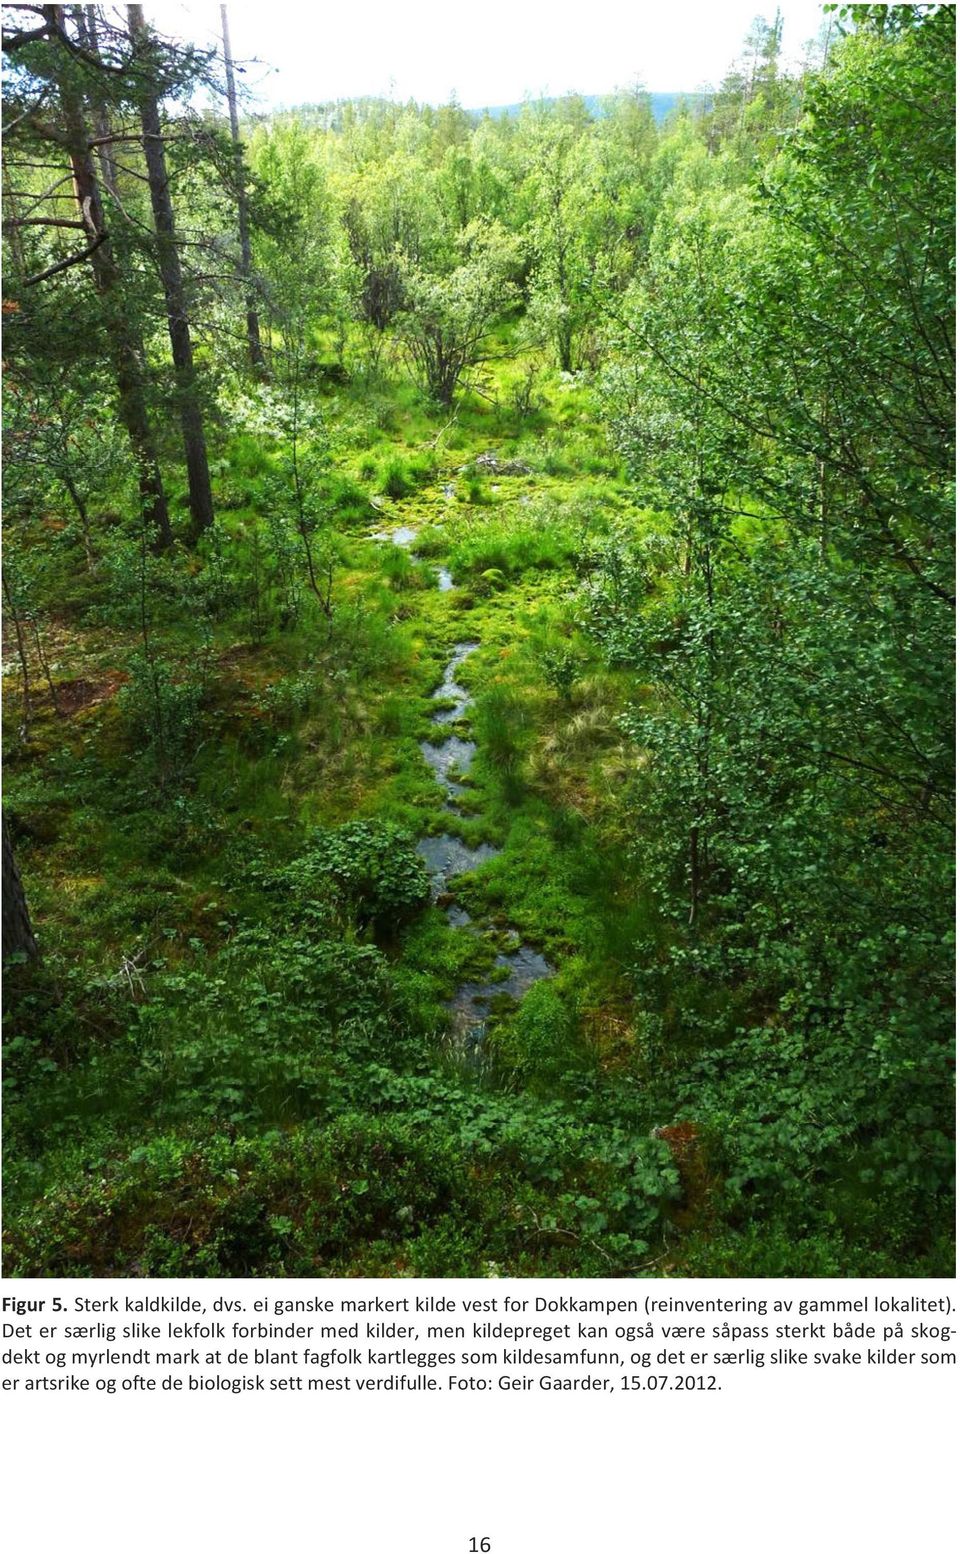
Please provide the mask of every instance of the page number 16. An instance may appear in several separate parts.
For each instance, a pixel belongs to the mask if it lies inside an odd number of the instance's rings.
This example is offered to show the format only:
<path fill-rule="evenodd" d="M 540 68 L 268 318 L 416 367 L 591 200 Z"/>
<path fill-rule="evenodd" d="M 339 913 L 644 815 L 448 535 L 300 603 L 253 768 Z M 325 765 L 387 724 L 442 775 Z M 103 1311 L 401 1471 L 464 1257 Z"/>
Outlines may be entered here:
<path fill-rule="evenodd" d="M 490 1554 L 492 1546 L 490 1537 L 471 1537 L 469 1541 L 468 1554 Z"/>

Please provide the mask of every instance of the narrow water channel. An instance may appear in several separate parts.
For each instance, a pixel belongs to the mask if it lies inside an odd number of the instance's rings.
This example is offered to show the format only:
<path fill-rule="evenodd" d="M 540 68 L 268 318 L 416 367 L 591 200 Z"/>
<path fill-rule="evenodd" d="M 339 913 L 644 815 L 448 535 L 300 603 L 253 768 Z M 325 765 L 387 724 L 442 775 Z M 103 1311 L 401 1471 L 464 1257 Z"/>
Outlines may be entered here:
<path fill-rule="evenodd" d="M 553 976 L 556 970 L 537 950 L 524 943 L 514 929 L 498 935 L 500 946 L 488 979 L 460 984 L 449 1003 L 452 1036 L 464 1050 L 476 1049 L 483 1041 L 494 998 L 505 995 L 519 1001 L 533 983 Z M 450 926 L 484 932 L 452 898 L 450 883 L 457 877 L 498 856 L 503 849 L 484 843 L 472 848 L 453 834 L 424 836 L 416 845 L 430 875 L 432 900 L 441 901 Z M 444 807 L 454 813 L 459 812 L 458 797 L 468 789 L 460 779 L 466 777 L 477 747 L 474 741 L 452 732 L 440 744 L 422 740 L 420 749 L 444 795 Z M 430 720 L 439 726 L 463 723 L 474 700 L 455 677 L 464 660 L 481 645 L 477 640 L 458 642 L 432 697 L 442 703 Z M 412 546 L 418 531 L 406 525 L 378 532 L 372 538 L 408 548 Z M 456 586 L 449 570 L 440 568 L 438 590 L 447 593 Z"/>

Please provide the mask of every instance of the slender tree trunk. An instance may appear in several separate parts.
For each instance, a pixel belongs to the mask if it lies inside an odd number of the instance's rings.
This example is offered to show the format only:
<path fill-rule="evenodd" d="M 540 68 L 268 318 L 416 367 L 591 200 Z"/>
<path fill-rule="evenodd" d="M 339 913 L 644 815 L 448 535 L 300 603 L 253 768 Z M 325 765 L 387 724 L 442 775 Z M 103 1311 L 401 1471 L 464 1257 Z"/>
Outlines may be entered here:
<path fill-rule="evenodd" d="M 194 538 L 213 523 L 214 512 L 204 431 L 170 191 L 163 144 L 158 99 L 146 78 L 140 99 L 140 118 L 157 242 L 158 263 L 166 301 L 168 328 L 175 370 L 187 472 Z M 127 8 L 130 34 L 145 78 L 149 75 L 150 38 L 141 4 L 130 4 Z"/>
<path fill-rule="evenodd" d="M 38 659 L 46 681 L 55 713 L 59 718 L 63 715 L 60 702 L 44 648 L 36 616 L 31 615 L 30 620 Z"/>
<path fill-rule="evenodd" d="M 141 507 L 154 533 L 154 549 L 161 550 L 173 543 L 169 515 L 145 398 L 139 341 L 119 294 L 119 271 L 107 235 L 104 211 L 80 100 L 64 87 L 62 94 L 64 120 L 70 140 L 70 158 L 76 204 L 91 240 L 101 239 L 90 255 L 96 289 L 109 302 L 108 326 L 112 363 L 118 389 L 118 413 L 131 444 L 138 470 Z"/>
<path fill-rule="evenodd" d="M 19 611 L 14 600 L 7 576 L 4 571 L 2 583 L 2 589 L 9 613 L 13 621 L 22 680 L 23 719 L 21 730 L 21 737 L 25 742 L 29 740 L 30 726 L 32 715 L 32 703 L 29 667 L 22 621 Z"/>
<path fill-rule="evenodd" d="M 688 924 L 691 928 L 696 925 L 700 902 L 701 879 L 700 860 L 700 834 L 698 826 L 692 826 L 689 832 L 689 905 Z"/>
<path fill-rule="evenodd" d="M 96 151 L 103 186 L 119 205 L 117 168 L 112 145 L 106 142 L 112 130 L 108 112 L 102 93 L 92 98 L 96 136 L 102 143 L 97 146 Z M 96 9 L 94 5 L 88 4 L 74 7 L 80 38 L 89 52 L 99 58 Z"/>
<path fill-rule="evenodd" d="M 22 277 L 26 272 L 23 249 L 21 230 L 17 223 L 20 213 L 19 207 L 11 185 L 9 169 L 4 164 L 2 176 L 2 185 L 5 208 L 11 218 L 10 223 L 5 229 L 14 269 L 18 277 Z"/>
<path fill-rule="evenodd" d="M 163 549 L 173 543 L 169 514 L 144 392 L 143 375 L 136 333 L 124 311 L 123 299 L 117 295 L 118 271 L 107 243 L 101 243 L 90 257 L 97 290 L 110 301 L 109 329 L 114 370 L 118 389 L 118 413 L 131 444 L 137 465 L 141 503 L 154 531 L 154 548 Z M 77 202 L 92 237 L 106 231 L 105 219 L 90 155 L 84 144 L 84 149 L 71 154 Z"/>
<path fill-rule="evenodd" d="M 246 322 L 249 353 L 252 367 L 258 375 L 264 375 L 266 368 L 260 333 L 260 327 L 253 282 L 253 270 L 245 179 L 243 150 L 240 136 L 234 68 L 229 36 L 227 5 L 221 5 L 220 9 L 231 134 L 234 148 L 237 194 L 238 229 L 241 255 L 241 273 L 246 295 Z"/>
<path fill-rule="evenodd" d="M 817 495 L 819 538 L 819 558 L 822 565 L 828 558 L 829 536 L 828 489 L 828 476 L 826 462 L 821 456 L 817 458 Z M 828 415 L 827 399 L 825 392 L 821 397 L 821 415 L 820 422 L 822 439 L 826 444 Z"/>
<path fill-rule="evenodd" d="M 33 933 L 24 891 L 15 859 L 7 821 L 5 815 L 2 820 L 2 956 L 4 960 L 15 954 L 23 954 L 29 959 L 36 959 L 40 953 Z"/>
<path fill-rule="evenodd" d="M 96 559 L 93 547 L 87 504 L 68 469 L 64 468 L 61 474 L 62 482 L 74 505 L 80 521 L 87 569 L 93 575 L 96 571 Z"/>

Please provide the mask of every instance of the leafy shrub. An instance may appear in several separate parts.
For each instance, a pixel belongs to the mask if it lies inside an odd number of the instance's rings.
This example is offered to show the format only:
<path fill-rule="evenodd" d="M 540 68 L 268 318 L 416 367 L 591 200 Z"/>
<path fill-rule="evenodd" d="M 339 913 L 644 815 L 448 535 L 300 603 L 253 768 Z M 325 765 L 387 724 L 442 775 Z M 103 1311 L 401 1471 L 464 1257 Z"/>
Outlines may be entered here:
<path fill-rule="evenodd" d="M 318 832 L 307 851 L 284 871 L 285 879 L 308 891 L 325 881 L 343 905 L 359 922 L 379 927 L 393 926 L 414 914 L 429 898 L 429 878 L 409 832 L 389 822 L 353 821 L 330 831 Z"/>
<path fill-rule="evenodd" d="M 539 666 L 546 682 L 565 703 L 570 700 L 575 682 L 582 669 L 582 662 L 575 650 L 567 644 L 543 650 L 539 658 Z"/>
<path fill-rule="evenodd" d="M 140 653 L 130 658 L 130 681 L 120 690 L 117 700 L 126 724 L 129 738 L 140 759 L 151 765 L 162 785 L 181 781 L 198 744 L 200 736 L 199 716 L 203 690 L 202 685 L 193 672 L 175 673 L 172 666 L 159 656 Z"/>
<path fill-rule="evenodd" d="M 476 1212 L 475 1193 L 446 1140 L 436 1140 L 402 1121 L 345 1116 L 326 1127 L 248 1137 L 162 1135 L 74 1181 L 69 1194 L 52 1194 L 31 1231 L 30 1247 L 14 1246 L 13 1261 L 61 1275 L 114 1272 L 144 1276 L 240 1276 L 252 1273 L 320 1275 L 370 1251 L 382 1272 L 400 1242 L 453 1213 L 461 1221 Z"/>
<path fill-rule="evenodd" d="M 370 1066 L 356 1072 L 366 1116 L 350 1106 L 325 1120 L 261 1132 L 196 1126 L 186 1135 L 165 1129 L 134 1145 L 93 1139 L 60 1159 L 56 1180 L 29 1214 L 10 1224 L 5 1271 L 20 1276 L 200 1276 L 366 1274 L 479 1275 L 492 1260 L 517 1273 L 629 1273 L 648 1254 L 668 1201 L 676 1195 L 677 1172 L 664 1145 L 615 1126 L 584 1123 L 557 1103 L 488 1096 L 436 1077 L 402 1076 Z M 390 1113 L 369 1114 L 378 1104 Z"/>
<path fill-rule="evenodd" d="M 536 414 L 547 406 L 547 399 L 537 388 L 539 369 L 537 362 L 529 361 L 524 366 L 522 376 L 511 382 L 510 389 L 512 406 L 517 417 L 522 419 Z"/>

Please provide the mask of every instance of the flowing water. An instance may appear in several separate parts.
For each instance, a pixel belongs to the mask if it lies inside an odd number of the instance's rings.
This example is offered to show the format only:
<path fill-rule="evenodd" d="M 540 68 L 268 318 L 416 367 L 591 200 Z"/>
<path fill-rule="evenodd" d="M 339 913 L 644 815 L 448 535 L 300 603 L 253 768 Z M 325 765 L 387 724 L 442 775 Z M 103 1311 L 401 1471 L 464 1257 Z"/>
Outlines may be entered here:
<path fill-rule="evenodd" d="M 507 974 L 503 980 L 461 983 L 450 1003 L 452 1031 L 455 1037 L 468 1048 L 477 1046 L 483 1039 L 493 999 L 499 995 L 509 995 L 519 1001 L 531 985 L 554 975 L 554 969 L 541 954 L 530 947 L 520 944 L 517 949 L 496 955 L 496 968 L 507 968 Z"/>
<path fill-rule="evenodd" d="M 418 530 L 408 526 L 399 526 L 391 531 L 379 531 L 373 534 L 372 538 L 379 541 L 391 541 L 395 546 L 409 547 L 417 536 Z"/>
<path fill-rule="evenodd" d="M 505 994 L 519 1001 L 533 983 L 555 975 L 555 968 L 536 950 L 522 942 L 518 933 L 510 930 L 506 945 L 499 950 L 489 980 L 461 983 L 449 1003 L 452 1032 L 456 1041 L 466 1050 L 475 1050 L 482 1043 L 494 998 Z M 480 932 L 467 911 L 453 900 L 448 887 L 453 879 L 497 857 L 503 849 L 486 843 L 471 847 L 454 835 L 423 836 L 416 847 L 430 874 L 432 900 L 441 901 L 450 926 Z M 457 798 L 469 789 L 459 778 L 466 777 L 477 747 L 475 742 L 451 731 L 439 744 L 424 739 L 419 748 L 445 795 L 445 808 L 457 813 Z M 474 640 L 458 643 L 431 698 L 444 703 L 430 719 L 439 728 L 463 722 L 474 701 L 468 692 L 455 678 L 462 663 L 480 644 Z M 401 525 L 391 531 L 379 531 L 372 538 L 410 548 L 418 530 Z M 438 591 L 449 592 L 456 586 L 447 568 L 439 568 Z"/>

